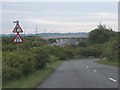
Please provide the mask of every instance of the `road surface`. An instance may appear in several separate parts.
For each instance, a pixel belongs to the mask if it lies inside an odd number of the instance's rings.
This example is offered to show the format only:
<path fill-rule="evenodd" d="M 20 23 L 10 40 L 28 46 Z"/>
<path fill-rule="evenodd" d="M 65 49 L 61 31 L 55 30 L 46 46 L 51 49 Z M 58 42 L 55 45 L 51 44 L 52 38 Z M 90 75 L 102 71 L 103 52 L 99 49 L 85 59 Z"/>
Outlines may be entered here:
<path fill-rule="evenodd" d="M 95 59 L 84 59 L 82 60 L 71 60 L 63 62 L 49 77 L 45 80 L 43 82 L 40 86 L 37 87 L 39 88 L 118 88 L 118 68 L 116 67 L 110 66 L 94 63 Z"/>

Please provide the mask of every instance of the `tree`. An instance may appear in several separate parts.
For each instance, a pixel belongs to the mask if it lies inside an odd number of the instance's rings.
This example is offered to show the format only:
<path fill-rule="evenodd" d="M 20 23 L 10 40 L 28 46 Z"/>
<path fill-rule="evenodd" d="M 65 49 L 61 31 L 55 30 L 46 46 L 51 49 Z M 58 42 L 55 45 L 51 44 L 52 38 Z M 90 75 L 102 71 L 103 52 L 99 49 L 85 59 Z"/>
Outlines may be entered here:
<path fill-rule="evenodd" d="M 112 29 L 107 29 L 105 25 L 100 25 L 102 24 L 98 25 L 98 27 L 94 30 L 93 30 L 90 32 L 88 37 L 91 43 L 94 44 L 98 44 L 107 42 L 113 35 L 114 37 L 114 33 Z"/>
<path fill-rule="evenodd" d="M 79 47 L 86 47 L 90 45 L 90 43 L 88 39 L 84 40 L 81 40 L 78 44 Z"/>
<path fill-rule="evenodd" d="M 118 60 L 119 55 L 118 54 L 118 46 L 117 48 L 118 44 L 118 37 L 113 37 L 115 38 L 111 38 L 107 43 L 106 41 L 103 52 L 102 57 L 105 57 L 109 59 L 110 60 Z"/>

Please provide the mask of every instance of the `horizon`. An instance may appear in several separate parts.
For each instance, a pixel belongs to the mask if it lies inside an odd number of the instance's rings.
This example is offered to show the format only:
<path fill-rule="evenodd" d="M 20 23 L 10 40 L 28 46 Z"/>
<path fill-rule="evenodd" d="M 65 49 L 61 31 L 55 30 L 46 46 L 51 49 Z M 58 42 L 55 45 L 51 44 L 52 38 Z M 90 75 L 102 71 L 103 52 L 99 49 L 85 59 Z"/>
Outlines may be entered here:
<path fill-rule="evenodd" d="M 90 32 L 71 32 L 61 33 L 57 32 L 59 33 L 54 32 L 56 33 L 37 33 L 38 34 L 88 34 Z M 24 34 L 26 33 L 20 33 L 20 35 L 25 35 L 23 34 L 27 35 L 31 35 L 30 34 L 36 35 L 36 33 L 32 33 Z M 16 35 L 16 33 L 12 33 L 10 34 L 0 34 L 1 35 Z"/>

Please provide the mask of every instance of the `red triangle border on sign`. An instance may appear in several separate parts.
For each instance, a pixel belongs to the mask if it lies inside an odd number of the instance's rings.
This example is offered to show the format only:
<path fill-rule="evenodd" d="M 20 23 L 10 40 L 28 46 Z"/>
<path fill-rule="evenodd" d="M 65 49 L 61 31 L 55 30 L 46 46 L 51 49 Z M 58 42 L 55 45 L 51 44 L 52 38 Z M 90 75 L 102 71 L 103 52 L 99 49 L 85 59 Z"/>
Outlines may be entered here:
<path fill-rule="evenodd" d="M 13 30 L 13 33 L 18 33 L 16 30 L 17 25 L 19 27 L 21 31 L 18 32 L 20 33 L 24 32 L 23 31 L 19 24 L 17 23 Z"/>
<path fill-rule="evenodd" d="M 17 33 L 13 40 L 13 41 L 15 44 L 19 43 L 23 43 L 24 41 L 22 37 L 21 37 L 19 33 Z M 22 41 L 23 42 L 14 42 L 14 41 L 16 38 L 18 34 L 19 36 Z"/>

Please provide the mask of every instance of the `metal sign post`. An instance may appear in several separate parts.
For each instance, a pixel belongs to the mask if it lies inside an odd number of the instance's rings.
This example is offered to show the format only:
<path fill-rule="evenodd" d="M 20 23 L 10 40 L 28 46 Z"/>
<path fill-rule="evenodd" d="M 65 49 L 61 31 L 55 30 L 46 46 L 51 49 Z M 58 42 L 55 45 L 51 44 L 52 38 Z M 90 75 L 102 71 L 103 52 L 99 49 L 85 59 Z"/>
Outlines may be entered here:
<path fill-rule="evenodd" d="M 19 33 L 22 33 L 23 31 L 19 24 L 19 23 L 18 19 L 17 21 L 12 22 L 17 24 L 16 25 L 14 29 L 13 28 L 13 33 L 17 33 L 15 37 L 14 38 L 14 44 L 15 42 L 17 46 L 17 50 L 19 50 L 19 44 L 23 42 L 23 40 Z"/>
<path fill-rule="evenodd" d="M 17 43 L 17 51 L 19 51 L 19 43 Z"/>

